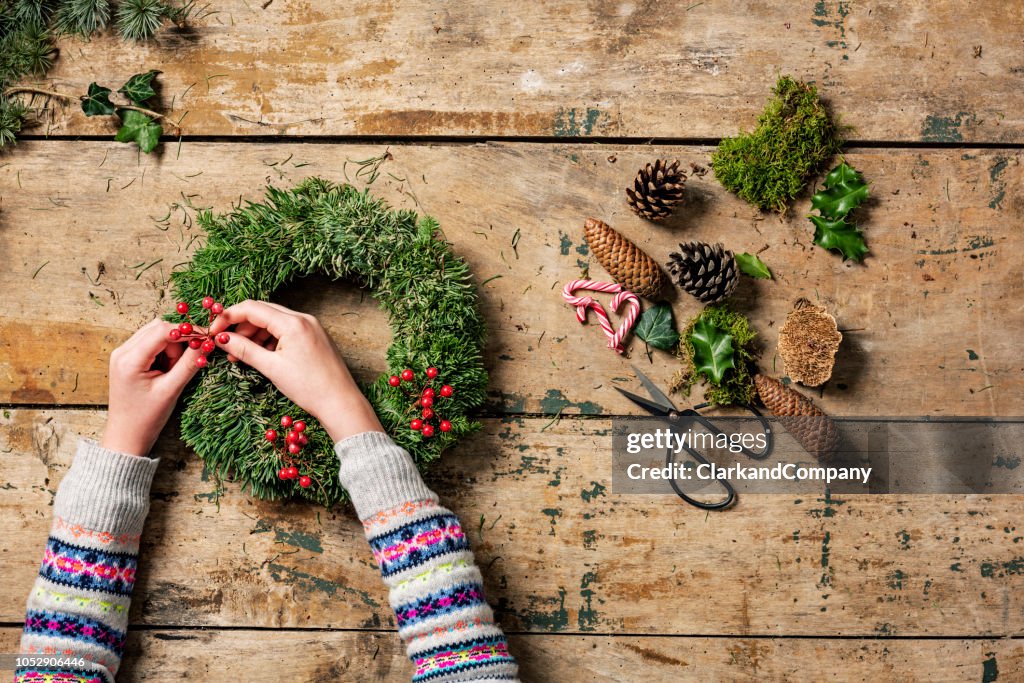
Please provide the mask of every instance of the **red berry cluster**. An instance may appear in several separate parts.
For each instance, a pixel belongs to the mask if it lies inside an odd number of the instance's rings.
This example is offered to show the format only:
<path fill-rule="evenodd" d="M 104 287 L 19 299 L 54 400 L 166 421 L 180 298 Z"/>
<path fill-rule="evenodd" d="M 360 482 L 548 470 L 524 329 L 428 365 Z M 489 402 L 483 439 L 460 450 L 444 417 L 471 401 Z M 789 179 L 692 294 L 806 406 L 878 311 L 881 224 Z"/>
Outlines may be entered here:
<path fill-rule="evenodd" d="M 308 444 L 308 438 L 305 433 L 306 423 L 300 420 L 294 421 L 290 415 L 284 415 L 280 421 L 281 427 L 288 430 L 283 439 L 283 443 L 279 447 L 277 443 L 279 433 L 274 429 L 268 429 L 265 433 L 266 440 L 274 444 L 278 449 L 285 464 L 278 472 L 279 479 L 283 481 L 298 479 L 299 485 L 303 488 L 309 488 L 314 480 L 308 475 L 301 476 L 297 464 L 303 464 L 296 458 L 301 452 L 303 447 Z"/>
<path fill-rule="evenodd" d="M 208 311 L 208 322 L 205 328 L 200 326 L 188 315 L 190 308 L 189 303 L 179 301 L 176 305 L 176 309 L 179 314 L 186 316 L 187 322 L 180 323 L 177 328 L 170 330 L 168 335 L 171 341 L 186 341 L 190 348 L 199 350 L 201 354 L 195 360 L 196 367 L 203 368 L 208 365 L 208 355 L 214 351 L 216 347 L 213 337 L 209 333 L 209 328 L 218 315 L 222 313 L 224 309 L 223 305 L 208 295 L 202 299 L 201 306 Z M 216 341 L 221 344 L 226 344 L 229 340 L 229 334 L 222 332 L 216 336 Z"/>
<path fill-rule="evenodd" d="M 428 379 L 427 385 L 418 390 L 408 386 L 403 388 L 408 399 L 414 400 L 410 409 L 413 413 L 419 415 L 410 421 L 409 425 L 411 430 L 420 432 L 424 438 L 430 438 L 434 436 L 437 430 L 448 433 L 452 428 L 452 423 L 437 413 L 436 402 L 442 398 L 449 398 L 455 394 L 452 386 L 445 384 L 436 389 L 433 385 L 440 372 L 434 367 L 430 367 L 425 371 Z M 406 368 L 400 374 L 389 377 L 389 385 L 396 388 L 401 387 L 406 383 L 411 384 L 415 378 L 415 373 L 410 369 Z"/>

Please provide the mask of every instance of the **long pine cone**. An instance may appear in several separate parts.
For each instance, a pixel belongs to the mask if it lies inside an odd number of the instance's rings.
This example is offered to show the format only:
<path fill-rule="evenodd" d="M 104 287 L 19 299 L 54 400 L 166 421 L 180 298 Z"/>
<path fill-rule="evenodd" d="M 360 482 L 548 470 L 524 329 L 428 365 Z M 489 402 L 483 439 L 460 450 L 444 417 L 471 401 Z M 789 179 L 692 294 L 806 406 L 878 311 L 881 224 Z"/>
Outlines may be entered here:
<path fill-rule="evenodd" d="M 651 257 L 622 235 L 602 221 L 588 217 L 584 227 L 584 235 L 592 253 L 616 282 L 637 295 L 649 298 L 656 298 L 663 288 L 664 276 L 657 263 Z"/>
<path fill-rule="evenodd" d="M 828 458 L 835 450 L 838 444 L 838 429 L 833 420 L 806 397 L 775 379 L 758 373 L 754 378 L 759 397 L 766 407 L 777 417 L 784 428 L 793 435 L 808 453 L 820 460 Z"/>

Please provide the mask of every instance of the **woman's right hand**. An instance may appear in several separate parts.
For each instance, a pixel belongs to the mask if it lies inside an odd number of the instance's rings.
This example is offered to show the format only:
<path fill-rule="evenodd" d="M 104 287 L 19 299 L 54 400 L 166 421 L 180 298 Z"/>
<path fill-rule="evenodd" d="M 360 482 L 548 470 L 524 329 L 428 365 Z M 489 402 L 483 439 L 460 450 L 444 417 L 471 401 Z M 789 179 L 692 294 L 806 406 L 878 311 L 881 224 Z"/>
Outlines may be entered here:
<path fill-rule="evenodd" d="M 283 394 L 319 420 L 335 442 L 362 432 L 383 430 L 378 418 L 357 385 L 326 332 L 316 318 L 272 303 L 248 300 L 225 309 L 209 329 L 213 337 L 235 324 L 234 332 L 229 332 L 227 343 L 217 345 L 227 352 L 230 360 L 246 363 L 271 380 Z"/>

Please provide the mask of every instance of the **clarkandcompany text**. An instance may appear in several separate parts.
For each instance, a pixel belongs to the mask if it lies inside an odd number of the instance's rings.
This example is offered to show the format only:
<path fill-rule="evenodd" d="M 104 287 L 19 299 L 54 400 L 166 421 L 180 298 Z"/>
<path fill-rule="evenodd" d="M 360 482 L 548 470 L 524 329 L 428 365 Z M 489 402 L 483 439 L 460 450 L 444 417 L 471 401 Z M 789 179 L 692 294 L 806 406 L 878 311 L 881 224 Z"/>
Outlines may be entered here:
<path fill-rule="evenodd" d="M 684 462 L 669 464 L 663 467 L 646 467 L 636 463 L 630 464 L 627 469 L 627 476 L 634 480 L 731 480 L 778 480 L 801 481 L 822 481 L 828 484 L 834 481 L 848 481 L 857 480 L 866 485 L 870 477 L 872 467 L 836 467 L 802 466 L 792 463 L 779 463 L 770 467 L 745 466 L 740 464 L 722 467 L 712 463 L 697 464 Z"/>

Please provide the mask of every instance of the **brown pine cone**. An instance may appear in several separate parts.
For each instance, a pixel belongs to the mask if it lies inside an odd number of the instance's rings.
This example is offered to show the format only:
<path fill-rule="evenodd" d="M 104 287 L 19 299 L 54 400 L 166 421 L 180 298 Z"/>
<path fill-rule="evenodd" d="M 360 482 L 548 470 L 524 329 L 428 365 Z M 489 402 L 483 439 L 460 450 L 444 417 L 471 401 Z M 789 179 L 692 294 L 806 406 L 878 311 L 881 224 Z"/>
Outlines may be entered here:
<path fill-rule="evenodd" d="M 775 379 L 759 374 L 753 378 L 761 401 L 779 419 L 779 423 L 799 442 L 808 453 L 819 459 L 825 459 L 835 452 L 838 442 L 838 430 L 835 423 L 809 399 Z"/>
<path fill-rule="evenodd" d="M 587 218 L 584 228 L 584 236 L 593 254 L 615 281 L 639 296 L 655 298 L 660 294 L 664 283 L 664 276 L 657 263 L 652 258 L 615 230 L 600 220 Z"/>
<path fill-rule="evenodd" d="M 684 290 L 704 303 L 713 304 L 720 302 L 732 294 L 738 283 L 738 272 L 733 253 L 720 244 L 710 245 L 702 242 L 692 241 L 679 245 L 679 251 L 670 253 L 668 267 L 678 283 Z"/>
<path fill-rule="evenodd" d="M 686 176 L 679 168 L 679 160 L 673 161 L 658 159 L 653 164 L 649 163 L 638 171 L 632 187 L 626 189 L 627 203 L 638 216 L 653 221 L 662 220 L 670 215 L 675 207 L 682 201 Z"/>

